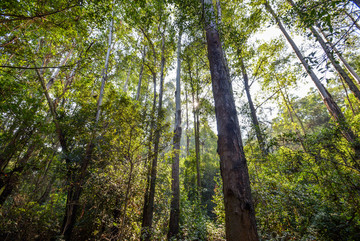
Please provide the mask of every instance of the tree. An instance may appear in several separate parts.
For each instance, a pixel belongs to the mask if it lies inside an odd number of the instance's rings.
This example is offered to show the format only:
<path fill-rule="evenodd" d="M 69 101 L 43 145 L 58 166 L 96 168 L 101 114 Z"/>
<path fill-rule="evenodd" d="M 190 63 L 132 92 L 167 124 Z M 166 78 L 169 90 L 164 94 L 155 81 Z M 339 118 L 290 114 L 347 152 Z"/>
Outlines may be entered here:
<path fill-rule="evenodd" d="M 334 58 L 333 54 L 328 47 L 323 39 L 320 34 L 314 27 L 310 26 L 310 30 L 313 35 L 314 35 L 316 39 L 320 44 L 326 55 L 342 79 L 344 80 L 358 100 L 360 100 L 360 91 L 358 87 L 355 84 L 350 77 L 340 65 L 336 59 Z M 292 0 L 288 0 L 288 1 L 294 8 L 295 4 Z"/>
<path fill-rule="evenodd" d="M 238 240 L 239 236 L 246 240 L 258 240 L 255 218 L 255 213 L 252 202 L 249 178 L 246 160 L 243 149 L 239 125 L 227 66 L 225 61 L 219 34 L 214 21 L 214 10 L 212 5 L 212 1 L 204 1 L 205 16 L 206 16 L 205 25 L 208 53 L 215 105 L 215 110 L 217 122 L 218 136 L 218 151 L 221 163 L 221 172 L 223 183 L 224 200 L 225 204 L 226 234 L 227 240 Z"/>
<path fill-rule="evenodd" d="M 360 149 L 359 142 L 356 136 L 348 125 L 344 116 L 340 109 L 330 94 L 327 90 L 322 84 L 309 65 L 308 65 L 300 51 L 293 40 L 292 40 L 290 36 L 286 31 L 280 20 L 275 13 L 271 7 L 268 2 L 264 3 L 266 8 L 275 20 L 284 35 L 296 54 L 306 71 L 310 76 L 319 91 L 326 106 L 330 114 L 339 125 L 345 138 L 352 146 L 354 150 L 355 154 L 355 160 L 357 160 L 360 158 Z M 359 165 L 355 161 L 355 166 Z"/>
<path fill-rule="evenodd" d="M 180 83 L 181 75 L 181 61 L 180 57 L 181 51 L 181 42 L 182 30 L 180 29 L 178 38 L 177 51 L 177 61 L 176 84 L 175 97 L 176 101 L 175 124 L 173 142 L 173 146 L 174 156 L 172 162 L 172 185 L 171 189 L 172 193 L 172 197 L 170 215 L 168 238 L 176 237 L 179 231 L 180 205 L 180 193 L 179 170 L 180 144 L 182 131 L 181 124 L 181 87 Z"/>

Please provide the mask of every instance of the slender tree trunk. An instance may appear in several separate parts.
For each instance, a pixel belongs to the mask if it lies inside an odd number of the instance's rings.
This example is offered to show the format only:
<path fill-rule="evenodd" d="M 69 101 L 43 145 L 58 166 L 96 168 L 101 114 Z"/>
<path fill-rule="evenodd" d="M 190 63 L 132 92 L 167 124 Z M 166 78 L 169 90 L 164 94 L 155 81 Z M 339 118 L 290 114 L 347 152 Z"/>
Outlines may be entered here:
<path fill-rule="evenodd" d="M 357 5 L 358 8 L 360 8 L 360 0 L 350 0 L 356 5 Z"/>
<path fill-rule="evenodd" d="M 130 77 L 131 71 L 131 67 L 129 67 L 126 80 L 123 88 L 123 92 L 126 93 L 128 88 L 128 84 Z"/>
<path fill-rule="evenodd" d="M 332 54 L 328 48 L 328 47 L 325 42 L 315 28 L 311 27 L 310 28 L 311 31 L 317 39 L 320 44 L 324 50 L 324 51 L 328 57 L 334 67 L 339 74 L 341 78 L 345 81 L 349 88 L 358 100 L 360 101 L 360 91 L 348 74 L 345 71 L 339 64 Z"/>
<path fill-rule="evenodd" d="M 185 94 L 186 110 L 186 155 L 189 156 L 190 139 L 189 132 L 189 123 L 188 106 L 188 93 L 187 86 L 185 83 Z"/>
<path fill-rule="evenodd" d="M 239 124 L 229 74 L 224 57 L 219 34 L 217 30 L 216 25 L 212 19 L 214 15 L 213 5 L 211 0 L 204 0 L 206 23 L 205 27 L 210 68 L 215 105 L 215 110 L 217 122 L 218 138 L 218 151 L 220 158 L 221 173 L 223 181 L 223 187 L 225 207 L 225 219 L 226 239 L 229 241 L 241 240 L 245 241 L 252 240 L 258 240 L 257 228 L 255 218 L 255 212 L 252 201 L 249 177 L 247 165 L 243 149 Z"/>
<path fill-rule="evenodd" d="M 176 237 L 179 231 L 180 207 L 180 194 L 179 171 L 179 167 L 180 145 L 182 131 L 181 124 L 181 96 L 180 81 L 181 61 L 180 57 L 181 49 L 181 38 L 182 34 L 180 29 L 178 38 L 177 49 L 177 62 L 176 85 L 175 99 L 176 101 L 175 124 L 173 142 L 173 146 L 174 156 L 172 162 L 172 185 L 171 189 L 172 191 L 172 195 L 169 226 L 168 239 Z"/>
<path fill-rule="evenodd" d="M 244 63 L 242 58 L 240 58 L 240 64 L 243 76 L 245 90 L 249 104 L 251 117 L 255 131 L 255 132 L 263 158 L 267 156 L 267 152 L 265 147 L 265 143 L 261 131 L 255 108 L 252 99 L 250 92 L 250 89 L 248 77 Z"/>
<path fill-rule="evenodd" d="M 157 160 L 153 159 L 155 158 L 154 154 L 152 150 L 153 135 L 155 123 L 156 99 L 157 99 L 156 88 L 156 74 L 153 72 L 154 95 L 151 116 L 150 131 L 148 145 L 148 157 L 145 165 L 148 170 L 147 173 L 147 184 L 144 197 L 144 203 L 142 217 L 142 221 L 141 240 L 150 240 L 151 236 L 151 232 L 153 209 L 153 202 L 150 196 L 150 191 L 153 182 L 154 184 L 156 180 L 156 171 L 154 176 L 154 162 L 155 164 L 155 170 L 156 170 Z M 151 162 L 152 163 L 146 163 Z"/>
<path fill-rule="evenodd" d="M 338 49 L 329 41 L 324 33 L 320 30 L 320 31 L 326 40 L 330 45 L 331 47 L 337 55 L 346 68 L 351 74 L 356 81 L 360 84 L 360 78 L 359 76 L 351 66 L 344 58 Z"/>
<path fill-rule="evenodd" d="M 53 84 L 54 82 L 54 81 L 60 72 L 60 68 L 56 68 L 53 73 L 51 77 L 46 86 L 47 89 L 49 90 Z M 72 51 L 69 51 L 67 55 L 65 56 L 64 57 L 61 61 L 59 65 L 60 66 L 61 66 L 65 65 L 68 59 L 71 55 Z"/>
<path fill-rule="evenodd" d="M 195 143 L 196 165 L 197 179 L 197 183 L 198 197 L 200 200 L 201 196 L 201 182 L 200 163 L 200 128 L 199 115 L 199 111 L 197 108 L 194 112 L 194 126 L 196 126 L 195 131 Z M 197 104 L 198 102 L 199 101 L 197 97 Z M 198 98 L 198 95 L 197 96 Z"/>
<path fill-rule="evenodd" d="M 360 91 L 350 77 L 340 65 L 333 55 L 333 54 L 317 30 L 313 27 L 309 27 L 312 33 L 320 44 L 333 66 L 340 76 L 346 83 L 349 87 L 349 88 L 358 100 L 360 100 Z M 291 0 L 287 0 L 290 4 L 291 5 L 296 8 L 295 3 Z"/>
<path fill-rule="evenodd" d="M 102 81 L 101 85 L 100 94 L 98 99 L 97 106 L 96 123 L 99 120 L 101 111 L 100 106 L 101 108 L 103 98 L 105 83 L 107 79 L 107 75 L 109 60 L 111 50 L 112 36 L 112 31 L 114 22 L 114 18 L 112 18 L 109 29 L 109 33 L 108 46 L 105 63 L 105 67 L 103 71 Z"/>
<path fill-rule="evenodd" d="M 349 13 L 348 12 L 345 8 L 343 11 L 345 14 L 346 15 L 350 18 L 354 26 L 359 30 L 360 30 L 360 26 L 357 22 L 357 20 L 355 20 L 353 16 Z"/>
<path fill-rule="evenodd" d="M 349 103 L 350 109 L 352 110 L 353 116 L 357 115 L 355 113 L 351 99 L 350 100 L 349 95 L 346 87 L 342 79 L 340 77 L 340 81 L 342 85 L 345 92 L 346 97 Z"/>
<path fill-rule="evenodd" d="M 326 106 L 330 114 L 339 126 L 343 135 L 347 141 L 351 144 L 355 152 L 355 159 L 360 159 L 360 145 L 357 139 L 357 137 L 353 132 L 348 125 L 344 116 L 340 109 L 326 88 L 322 85 L 320 81 L 305 60 L 300 51 L 294 42 L 286 31 L 280 20 L 276 15 L 270 5 L 266 2 L 264 4 L 266 8 L 272 16 L 276 21 L 280 29 L 288 41 L 307 72 L 310 76 L 319 91 Z"/>
<path fill-rule="evenodd" d="M 197 184 L 197 188 L 198 198 L 201 198 L 201 184 L 200 163 L 200 136 L 199 131 L 200 127 L 199 120 L 199 109 L 198 111 L 199 106 L 199 102 L 198 93 L 199 85 L 193 80 L 190 65 L 188 65 L 188 70 L 191 86 L 192 92 L 193 112 L 194 131 L 195 145 L 195 154 L 196 170 L 197 178 L 196 176 Z M 196 94 L 196 99 L 195 97 Z"/>
<path fill-rule="evenodd" d="M 280 89 L 280 93 L 282 97 L 288 111 L 290 119 L 292 123 L 296 123 L 293 117 L 293 109 L 291 105 L 290 101 L 287 97 L 289 97 L 286 95 L 286 98 L 281 88 Z M 297 125 L 295 125 L 295 132 L 298 137 L 298 138 L 303 149 L 306 153 L 308 153 L 307 149 L 303 141 L 303 139 L 297 127 Z M 305 131 L 304 128 L 303 131 Z"/>
<path fill-rule="evenodd" d="M 146 53 L 146 48 L 144 47 L 142 58 L 142 64 L 140 70 L 138 85 L 137 89 L 136 100 L 138 101 L 140 97 L 141 86 L 143 75 L 144 65 Z"/>
<path fill-rule="evenodd" d="M 152 155 L 152 160 L 150 173 L 149 188 L 145 195 L 143 212 L 142 223 L 141 240 L 147 241 L 151 239 L 152 231 L 153 212 L 154 206 L 155 191 L 157 174 L 157 163 L 158 159 L 159 145 L 161 133 L 161 122 L 163 114 L 162 108 L 163 94 L 164 77 L 165 57 L 165 33 L 163 33 L 162 36 L 161 64 L 160 81 L 160 85 L 159 98 L 157 124 L 155 131 L 154 148 Z"/>

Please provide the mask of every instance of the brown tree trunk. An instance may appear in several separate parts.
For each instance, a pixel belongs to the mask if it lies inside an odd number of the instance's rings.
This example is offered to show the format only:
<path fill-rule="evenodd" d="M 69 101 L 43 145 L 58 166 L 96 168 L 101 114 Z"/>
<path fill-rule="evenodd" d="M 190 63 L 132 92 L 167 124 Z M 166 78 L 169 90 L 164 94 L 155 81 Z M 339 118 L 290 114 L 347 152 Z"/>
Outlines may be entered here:
<path fill-rule="evenodd" d="M 152 163 L 145 163 L 146 168 L 148 169 L 147 178 L 147 184 L 144 197 L 144 203 L 142 217 L 142 221 L 141 240 L 150 240 L 151 236 L 151 232 L 153 215 L 153 204 L 155 188 L 155 184 L 157 172 L 157 157 L 156 153 L 153 153 L 152 146 L 153 138 L 154 138 L 153 134 L 155 126 L 156 98 L 157 100 L 156 87 L 156 73 L 153 72 L 154 95 L 151 114 L 150 132 L 149 136 L 148 147 L 148 161 Z M 154 144 L 156 150 L 156 140 Z"/>
<path fill-rule="evenodd" d="M 177 50 L 177 65 L 176 84 L 176 88 L 175 97 L 176 101 L 175 124 L 173 142 L 173 146 L 174 156 L 172 162 L 172 187 L 171 185 L 172 195 L 169 226 L 168 239 L 176 237 L 179 231 L 180 207 L 180 193 L 179 170 L 180 143 L 182 131 L 181 124 L 181 98 L 180 80 L 181 62 L 180 58 L 181 48 L 181 34 L 182 36 L 181 29 L 178 37 Z"/>
<path fill-rule="evenodd" d="M 225 207 L 225 220 L 226 238 L 228 241 L 239 240 L 258 240 L 257 228 L 255 218 L 255 213 L 252 201 L 249 177 L 247 165 L 243 149 L 238 119 L 230 79 L 225 60 L 218 31 L 216 25 L 212 19 L 214 15 L 213 5 L 211 0 L 205 0 L 204 3 L 206 22 L 205 26 L 208 52 L 213 92 L 215 103 L 215 110 L 217 122 L 218 138 L 218 151 L 220 158 L 221 173 L 223 181 L 223 187 Z"/>
<path fill-rule="evenodd" d="M 265 147 L 265 143 L 261 131 L 255 108 L 252 99 L 250 92 L 250 89 L 248 77 L 244 63 L 242 58 L 240 58 L 240 64 L 243 76 L 245 90 L 247 97 L 249 105 L 251 117 L 255 131 L 255 132 L 263 158 L 267 156 L 267 152 Z"/>

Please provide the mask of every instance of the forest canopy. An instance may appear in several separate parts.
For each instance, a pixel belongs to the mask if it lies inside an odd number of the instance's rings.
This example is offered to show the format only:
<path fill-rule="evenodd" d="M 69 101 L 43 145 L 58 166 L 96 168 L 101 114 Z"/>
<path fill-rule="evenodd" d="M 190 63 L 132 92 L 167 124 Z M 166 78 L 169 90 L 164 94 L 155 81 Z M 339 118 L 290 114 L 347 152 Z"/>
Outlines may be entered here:
<path fill-rule="evenodd" d="M 0 240 L 9 240 L 301 240 L 360 240 L 360 1 L 354 0 L 107 0 L 2 0 L 0 7 Z"/>

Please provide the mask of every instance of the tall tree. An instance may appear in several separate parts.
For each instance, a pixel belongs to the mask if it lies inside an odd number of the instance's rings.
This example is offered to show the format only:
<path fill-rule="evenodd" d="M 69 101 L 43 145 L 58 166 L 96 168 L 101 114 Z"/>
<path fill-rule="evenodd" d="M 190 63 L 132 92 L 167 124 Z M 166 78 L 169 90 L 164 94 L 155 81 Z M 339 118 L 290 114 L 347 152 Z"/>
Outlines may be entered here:
<path fill-rule="evenodd" d="M 279 18 L 269 4 L 267 0 L 264 4 L 266 8 L 274 19 L 282 32 L 293 49 L 306 71 L 310 76 L 319 91 L 326 106 L 330 114 L 334 119 L 339 126 L 345 138 L 352 146 L 355 152 L 355 160 L 360 158 L 360 144 L 357 137 L 348 125 L 344 116 L 340 109 L 330 94 L 320 81 L 311 68 L 305 60 L 299 49 L 295 43 L 287 32 Z M 358 165 L 355 161 L 355 165 L 358 166 Z"/>
<path fill-rule="evenodd" d="M 258 240 L 257 228 L 255 218 L 255 213 L 252 201 L 249 177 L 247 164 L 243 149 L 241 136 L 237 113 L 233 96 L 232 88 L 219 34 L 216 25 L 213 4 L 211 0 L 205 0 L 203 5 L 205 13 L 205 27 L 210 68 L 216 115 L 218 135 L 218 151 L 220 158 L 221 173 L 223 181 L 223 187 L 225 207 L 225 222 L 226 236 L 227 240 L 237 240 L 241 237 L 242 240 Z"/>
<path fill-rule="evenodd" d="M 340 76 L 346 83 L 357 99 L 360 100 L 360 91 L 353 81 L 343 68 L 340 65 L 329 48 L 328 47 L 326 43 L 323 39 L 318 31 L 312 26 L 308 27 L 312 33 L 320 44 L 324 51 L 326 55 Z M 300 14 L 301 17 L 301 13 L 297 8 L 292 0 L 287 0 Z"/>
<path fill-rule="evenodd" d="M 153 214 L 155 193 L 157 173 L 158 158 L 159 152 L 159 148 L 161 133 L 161 123 L 163 116 L 163 94 L 165 59 L 165 39 L 166 23 L 164 29 L 161 35 L 162 44 L 161 45 L 161 56 L 160 79 L 160 85 L 159 98 L 157 112 L 157 125 L 155 129 L 154 146 L 153 150 L 150 155 L 151 161 L 148 183 L 148 187 L 145 194 L 143 211 L 142 228 L 142 234 L 141 238 L 144 240 L 150 240 L 152 230 Z M 152 70 L 153 75 L 154 87 L 154 92 L 153 109 L 155 108 L 156 100 L 156 74 L 154 70 Z M 154 57 L 154 61 L 156 64 L 156 53 L 153 48 Z M 150 132 L 154 131 L 153 130 L 154 126 L 152 126 Z M 156 125 L 153 122 L 152 125 Z"/>
<path fill-rule="evenodd" d="M 172 162 L 172 183 L 171 187 L 172 195 L 169 226 L 168 239 L 171 239 L 172 237 L 176 237 L 179 231 L 180 209 L 180 189 L 179 168 L 180 148 L 181 136 L 182 132 L 181 121 L 181 87 L 180 83 L 181 73 L 181 44 L 182 30 L 180 29 L 178 37 L 177 50 L 177 61 L 176 84 L 175 101 L 176 105 L 175 116 L 175 122 L 173 142 L 173 148 L 174 154 Z"/>

